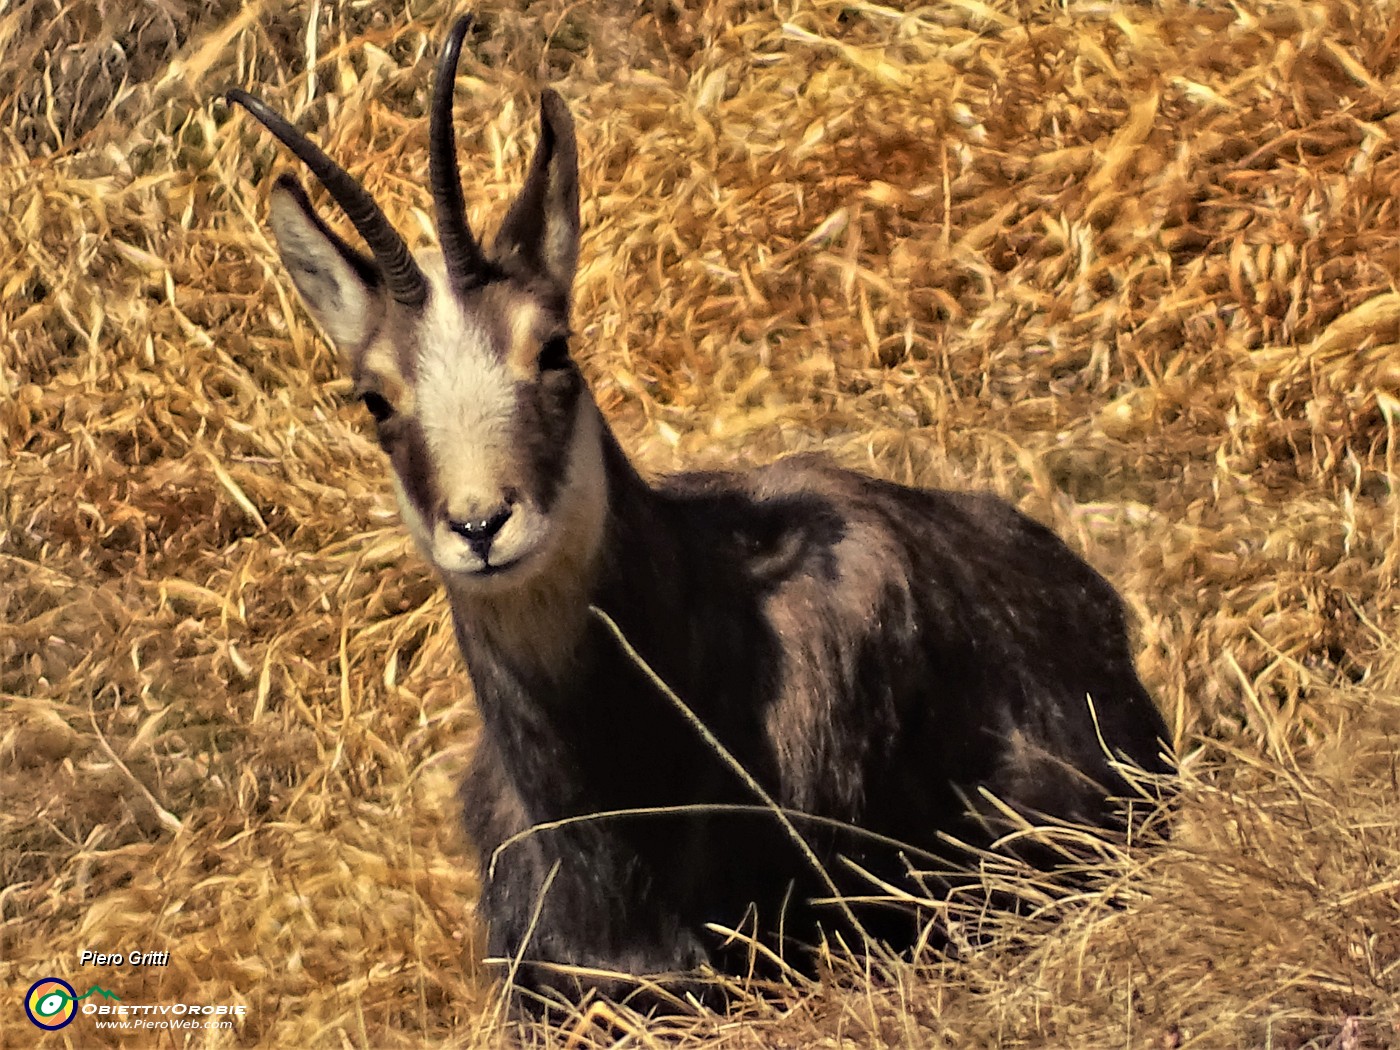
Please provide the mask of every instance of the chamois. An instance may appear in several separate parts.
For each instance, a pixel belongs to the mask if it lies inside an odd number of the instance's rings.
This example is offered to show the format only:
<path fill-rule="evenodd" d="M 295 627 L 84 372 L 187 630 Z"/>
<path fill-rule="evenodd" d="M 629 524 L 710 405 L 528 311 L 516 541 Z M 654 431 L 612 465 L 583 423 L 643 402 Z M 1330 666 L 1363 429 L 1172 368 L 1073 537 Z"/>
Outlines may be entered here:
<path fill-rule="evenodd" d="M 438 62 L 430 115 L 429 176 L 441 249 L 415 255 L 362 185 L 264 103 L 238 88 L 227 92 L 312 170 L 372 251 L 364 256 L 325 225 L 292 175 L 277 178 L 269 208 L 280 256 L 308 311 L 342 353 L 389 462 L 403 522 L 444 583 L 483 728 L 461 795 L 467 832 L 478 856 L 489 955 L 508 964 L 519 997 L 536 1001 L 628 994 L 627 975 L 666 974 L 682 989 L 707 967 L 738 974 L 773 953 L 804 971 L 822 937 L 868 935 L 901 950 L 914 944 L 929 918 L 898 904 L 872 905 L 871 876 L 919 895 L 915 859 L 949 855 L 948 840 L 990 848 L 1008 825 L 1004 814 L 1122 829 L 1126 764 L 1164 773 L 1167 728 L 1134 670 L 1122 602 L 1112 586 L 1045 528 L 994 496 L 903 487 L 804 455 L 737 472 L 694 472 L 652 481 L 639 476 L 603 418 L 570 351 L 570 303 L 579 245 L 577 150 L 571 114 L 554 90 L 543 91 L 539 139 L 524 183 L 487 252 L 467 223 L 453 128 L 453 89 L 467 18 L 452 26 Z M 831 902 L 832 890 L 867 900 L 848 908 Z M 709 741 L 673 700 L 681 698 L 714 739 Z"/>

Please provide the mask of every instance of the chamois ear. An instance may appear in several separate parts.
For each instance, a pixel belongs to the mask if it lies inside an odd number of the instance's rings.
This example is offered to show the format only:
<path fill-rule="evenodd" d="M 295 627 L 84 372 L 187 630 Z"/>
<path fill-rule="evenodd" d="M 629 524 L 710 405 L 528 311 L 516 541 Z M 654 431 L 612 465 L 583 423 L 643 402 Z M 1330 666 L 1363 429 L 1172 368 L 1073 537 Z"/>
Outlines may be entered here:
<path fill-rule="evenodd" d="M 330 228 L 313 209 L 304 188 L 290 174 L 283 174 L 277 181 L 270 198 L 270 220 L 282 260 L 309 312 L 341 351 L 353 358 L 363 352 L 382 320 L 386 305 L 381 276 L 374 262 L 350 246 Z"/>
<path fill-rule="evenodd" d="M 551 280 L 567 298 L 577 263 L 579 236 L 579 203 L 577 150 L 573 122 L 566 104 L 556 92 L 547 88 L 542 95 L 540 136 L 525 183 L 509 211 L 495 240 L 494 253 L 500 263 L 516 258 L 530 271 Z"/>

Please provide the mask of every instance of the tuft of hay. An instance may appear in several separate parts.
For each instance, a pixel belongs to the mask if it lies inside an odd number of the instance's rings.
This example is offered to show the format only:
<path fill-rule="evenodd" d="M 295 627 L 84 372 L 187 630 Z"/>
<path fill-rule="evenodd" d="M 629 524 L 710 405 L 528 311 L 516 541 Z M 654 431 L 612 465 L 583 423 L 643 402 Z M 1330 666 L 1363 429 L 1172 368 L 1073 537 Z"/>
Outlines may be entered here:
<path fill-rule="evenodd" d="M 580 124 L 586 230 L 576 312 L 583 365 L 624 443 L 647 470 L 739 465 L 811 448 L 902 482 L 995 490 L 1054 527 L 1120 586 L 1139 619 L 1139 663 L 1187 758 L 1174 838 L 1104 858 L 1104 887 L 1065 903 L 983 922 L 956 959 L 862 970 L 836 955 L 821 986 L 746 1004 L 734 1017 L 652 1022 L 598 1008 L 530 1038 L 548 1045 L 910 1046 L 1379 1047 L 1400 1045 L 1400 689 L 1396 432 L 1400 408 L 1400 8 L 1394 0 L 1254 0 L 1134 3 L 959 0 L 907 10 L 864 2 L 652 4 L 485 1 L 459 84 L 459 139 L 473 224 L 489 230 L 520 180 L 532 141 L 535 86 L 555 81 Z M 499 1045 L 508 1038 L 470 913 L 475 890 L 451 795 L 477 724 L 438 588 L 398 528 L 383 469 L 329 351 L 299 312 L 264 231 L 266 186 L 289 163 L 266 137 L 210 100 L 228 82 L 254 86 L 350 165 L 415 243 L 431 240 L 424 153 L 430 60 L 455 10 L 438 3 L 52 5 L 23 0 L 0 14 L 0 601 L 0 1046 L 33 1043 L 17 1000 L 41 975 L 104 985 L 133 1002 L 221 1002 L 248 1008 L 232 1031 L 188 1034 L 193 1045 Z M 162 968 L 79 968 L 81 950 L 170 952 Z M 1035 896 L 1033 875 L 989 866 L 987 882 Z M 116 1041 L 83 1017 L 53 1042 Z"/>

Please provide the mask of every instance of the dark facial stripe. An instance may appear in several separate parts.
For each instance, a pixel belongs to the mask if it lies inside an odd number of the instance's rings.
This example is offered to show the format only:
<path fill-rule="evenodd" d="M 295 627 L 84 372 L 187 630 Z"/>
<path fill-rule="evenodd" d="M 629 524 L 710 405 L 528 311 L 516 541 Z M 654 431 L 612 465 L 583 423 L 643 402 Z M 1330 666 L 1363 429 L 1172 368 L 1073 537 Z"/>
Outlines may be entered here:
<path fill-rule="evenodd" d="M 571 363 L 567 368 L 547 370 L 535 383 L 518 384 L 519 405 L 516 417 L 516 436 L 522 462 L 532 482 L 533 495 L 541 509 L 547 513 L 552 510 L 567 473 L 567 458 L 577 420 L 583 379 Z"/>
<path fill-rule="evenodd" d="M 440 501 L 431 460 L 423 431 L 416 419 L 400 418 L 393 421 L 381 434 L 381 443 L 389 457 L 407 498 L 430 528 L 438 516 L 437 509 Z"/>

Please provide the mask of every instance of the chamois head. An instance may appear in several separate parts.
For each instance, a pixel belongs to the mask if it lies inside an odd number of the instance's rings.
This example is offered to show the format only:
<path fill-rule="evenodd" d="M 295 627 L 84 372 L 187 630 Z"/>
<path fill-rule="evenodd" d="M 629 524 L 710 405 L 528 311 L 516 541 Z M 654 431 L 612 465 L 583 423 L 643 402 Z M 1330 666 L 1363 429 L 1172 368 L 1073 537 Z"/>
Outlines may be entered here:
<path fill-rule="evenodd" d="M 281 257 L 308 310 L 344 355 L 358 394 L 375 419 L 379 442 L 391 462 L 401 513 L 419 546 L 453 585 L 486 594 L 499 593 L 536 576 L 561 557 L 579 555 L 578 544 L 597 528 L 603 502 L 597 412 L 569 353 L 569 304 L 579 242 L 577 155 L 572 119 L 563 100 L 550 89 L 542 97 L 540 137 L 525 184 L 506 216 L 489 254 L 481 249 L 467 222 L 452 123 L 453 89 L 460 49 L 471 20 L 463 17 L 452 27 L 437 66 L 430 125 L 430 180 L 441 250 L 414 254 L 359 182 L 262 102 L 238 88 L 228 92 L 309 167 L 346 214 L 371 250 L 369 258 L 345 242 L 316 214 L 298 180 L 284 173 L 271 193 L 270 215 Z"/>

